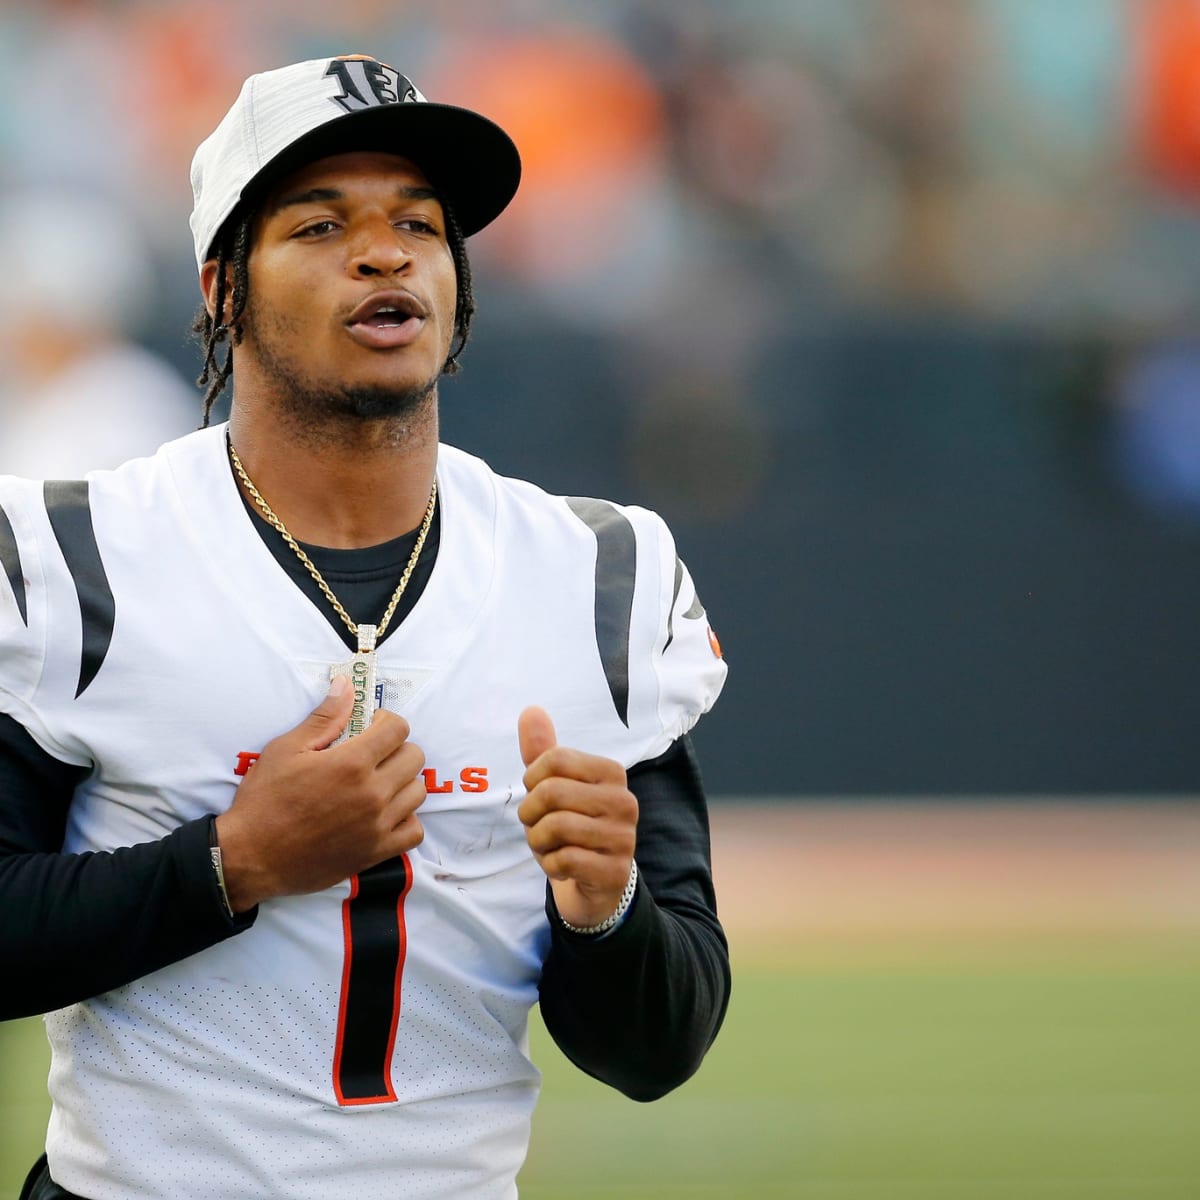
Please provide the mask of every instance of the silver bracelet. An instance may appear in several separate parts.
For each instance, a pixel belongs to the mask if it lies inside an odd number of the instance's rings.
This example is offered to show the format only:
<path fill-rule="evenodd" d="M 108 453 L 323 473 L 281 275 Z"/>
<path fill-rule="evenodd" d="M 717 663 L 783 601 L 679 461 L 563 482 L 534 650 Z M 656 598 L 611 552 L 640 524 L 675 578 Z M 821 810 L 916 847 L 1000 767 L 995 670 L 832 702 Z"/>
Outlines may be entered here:
<path fill-rule="evenodd" d="M 235 916 L 230 901 L 224 876 L 222 854 L 221 849 L 217 841 L 215 818 L 210 825 L 210 856 L 212 867 L 224 909 L 232 920 Z"/>
<path fill-rule="evenodd" d="M 609 917 L 596 925 L 581 927 L 570 924 L 560 915 L 559 919 L 564 927 L 573 933 L 592 936 L 607 932 L 615 926 L 624 918 L 630 907 L 636 892 L 638 874 L 637 861 L 633 859 L 628 881 L 622 894 L 617 908 Z"/>

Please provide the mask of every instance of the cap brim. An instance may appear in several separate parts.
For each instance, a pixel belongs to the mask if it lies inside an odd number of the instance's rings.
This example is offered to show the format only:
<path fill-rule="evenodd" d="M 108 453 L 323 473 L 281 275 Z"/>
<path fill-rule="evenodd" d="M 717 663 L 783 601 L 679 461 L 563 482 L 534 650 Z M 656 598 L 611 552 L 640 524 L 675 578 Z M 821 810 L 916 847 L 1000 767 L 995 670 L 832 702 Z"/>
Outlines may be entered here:
<path fill-rule="evenodd" d="M 514 142 L 499 126 L 472 110 L 426 102 L 410 102 L 366 109 L 339 117 L 305 134 L 265 165 L 243 189 L 236 211 L 244 210 L 244 204 L 257 202 L 275 183 L 295 170 L 326 156 L 362 151 L 380 151 L 400 155 L 418 166 L 451 209 L 465 237 L 477 232 L 494 220 L 513 199 L 521 177 L 521 160 Z"/>

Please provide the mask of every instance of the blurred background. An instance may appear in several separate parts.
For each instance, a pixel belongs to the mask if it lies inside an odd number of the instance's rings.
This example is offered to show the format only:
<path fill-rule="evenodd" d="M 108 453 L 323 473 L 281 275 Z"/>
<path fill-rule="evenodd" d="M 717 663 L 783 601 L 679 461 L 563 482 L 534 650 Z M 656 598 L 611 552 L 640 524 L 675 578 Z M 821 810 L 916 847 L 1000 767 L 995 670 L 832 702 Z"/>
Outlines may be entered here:
<path fill-rule="evenodd" d="M 61 475 L 145 449 L 197 422 L 198 402 L 163 382 L 123 336 L 190 381 L 199 363 L 186 331 L 199 299 L 187 228 L 189 158 L 251 71 L 351 47 L 400 63 L 428 96 L 480 107 L 513 131 L 526 159 L 525 187 L 505 219 L 472 242 L 482 309 L 463 375 L 443 387 L 446 437 L 552 489 L 652 505 L 669 519 L 735 667 L 719 713 L 700 733 L 711 787 L 722 794 L 1171 793 L 1192 791 L 1200 756 L 1188 716 L 1200 631 L 1193 609 L 1200 579 L 1200 117 L 1200 13 L 1192 0 L 756 0 L 736 8 L 713 0 L 535 0 L 238 4 L 232 0 L 56 0 L 38 5 L 0 4 L 0 331 L 0 471 Z"/>
<path fill-rule="evenodd" d="M 250 72 L 308 57 L 365 50 L 395 64 L 429 97 L 483 109 L 513 133 L 527 164 L 522 193 L 503 220 L 471 242 L 480 311 L 461 375 L 442 386 L 444 437 L 552 490 L 653 506 L 670 522 L 732 667 L 725 695 L 695 735 L 714 805 L 716 863 L 741 982 L 726 1032 L 697 1081 L 647 1115 L 552 1068 L 524 1194 L 567 1196 L 1197 1196 L 1200 1162 L 1186 1129 L 1200 1114 L 1200 1054 L 1190 1018 L 1199 1000 L 1195 684 L 1200 638 L 1200 0 L 490 0 L 339 0 L 48 0 L 34 7 L 9 1 L 0 19 L 0 472 L 68 477 L 143 452 L 198 423 L 197 350 L 186 332 L 199 299 L 187 230 L 189 160 Z M 45 1119 L 39 1042 L 0 1026 L 0 1118 L 23 1165 Z M 598 1122 L 646 1150 L 579 1175 Z M 0 1140 L 0 1189 L 15 1175 Z"/>

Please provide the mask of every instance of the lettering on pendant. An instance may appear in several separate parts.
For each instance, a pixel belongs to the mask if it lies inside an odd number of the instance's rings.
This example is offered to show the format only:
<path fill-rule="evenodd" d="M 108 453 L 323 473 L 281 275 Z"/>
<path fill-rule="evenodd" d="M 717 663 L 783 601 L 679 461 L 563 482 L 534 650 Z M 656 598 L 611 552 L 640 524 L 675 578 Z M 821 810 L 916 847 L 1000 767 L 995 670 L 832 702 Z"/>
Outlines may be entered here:
<path fill-rule="evenodd" d="M 361 729 L 367 689 L 367 681 L 366 677 L 368 670 L 367 664 L 360 661 L 356 661 L 351 665 L 354 676 L 352 680 L 355 702 L 352 712 L 351 724 L 354 725 L 356 721 Z"/>
<path fill-rule="evenodd" d="M 373 660 L 360 649 L 359 655 L 349 662 L 334 668 L 335 673 L 348 675 L 352 689 L 353 704 L 348 724 L 340 740 L 356 736 L 366 730 L 371 724 L 377 690 Z"/>

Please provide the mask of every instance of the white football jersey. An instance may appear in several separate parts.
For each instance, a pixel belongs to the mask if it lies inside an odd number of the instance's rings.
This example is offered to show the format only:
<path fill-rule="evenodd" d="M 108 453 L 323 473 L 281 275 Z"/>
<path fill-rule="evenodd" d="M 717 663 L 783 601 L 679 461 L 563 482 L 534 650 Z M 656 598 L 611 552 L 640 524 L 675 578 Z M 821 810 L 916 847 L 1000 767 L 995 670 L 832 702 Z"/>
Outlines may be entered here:
<path fill-rule="evenodd" d="M 440 546 L 433 573 L 412 612 L 378 649 L 378 701 L 405 716 L 426 757 L 423 843 L 400 861 L 320 893 L 266 901 L 251 929 L 131 984 L 46 1017 L 53 1053 L 48 1160 L 58 1183 L 95 1200 L 232 1197 L 328 1200 L 330 1196 L 437 1198 L 514 1197 L 540 1078 L 527 1056 L 527 1022 L 548 941 L 544 883 L 515 812 L 523 794 L 516 716 L 529 703 L 548 709 L 561 742 L 631 765 L 659 754 L 693 725 L 721 691 L 726 669 L 666 525 L 653 512 L 606 502 L 552 497 L 530 484 L 497 476 L 481 461 L 446 445 L 439 450 Z M 0 478 L 0 705 L 55 758 L 91 768 L 70 809 L 64 851 L 104 850 L 159 839 L 184 822 L 227 809 L 255 753 L 298 723 L 327 692 L 330 667 L 350 657 L 327 617 L 291 582 L 252 525 L 228 466 L 223 425 L 167 444 L 157 455 L 69 484 Z"/>

